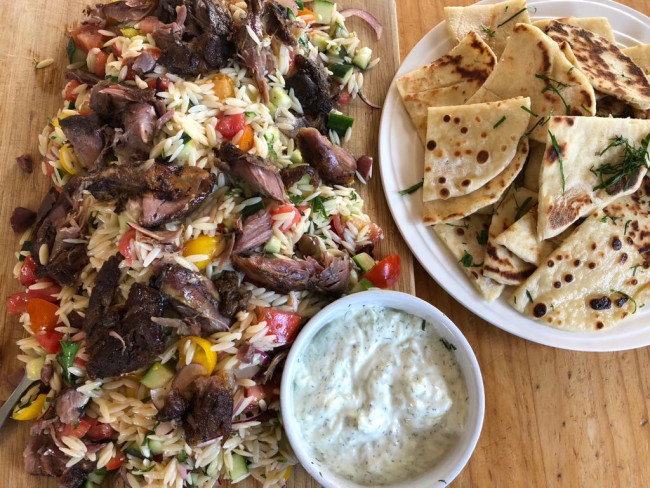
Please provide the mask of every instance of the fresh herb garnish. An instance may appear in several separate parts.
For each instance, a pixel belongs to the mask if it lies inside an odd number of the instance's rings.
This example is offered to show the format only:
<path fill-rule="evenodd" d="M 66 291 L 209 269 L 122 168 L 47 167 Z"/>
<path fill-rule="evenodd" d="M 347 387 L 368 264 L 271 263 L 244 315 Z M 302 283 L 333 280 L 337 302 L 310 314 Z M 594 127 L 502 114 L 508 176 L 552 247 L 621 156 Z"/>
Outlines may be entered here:
<path fill-rule="evenodd" d="M 519 107 L 534 117 L 538 117 L 539 115 L 535 113 L 527 107 L 522 105 L 523 106 Z"/>
<path fill-rule="evenodd" d="M 486 245 L 488 241 L 488 231 L 484 228 L 480 233 L 476 232 L 476 238 L 479 245 Z"/>
<path fill-rule="evenodd" d="M 553 133 L 549 130 L 548 132 L 551 139 L 552 146 L 558 156 L 558 160 L 561 174 L 562 188 L 562 194 L 565 195 L 565 188 L 566 182 L 563 165 L 562 151 L 561 150 Z"/>
<path fill-rule="evenodd" d="M 528 10 L 528 7 L 524 7 L 516 13 L 507 19 L 503 22 L 497 25 L 497 28 L 500 27 L 504 25 L 515 18 L 516 17 L 523 13 L 524 11 Z"/>
<path fill-rule="evenodd" d="M 609 218 L 612 222 L 614 222 L 622 217 L 614 217 L 607 215 L 609 214 L 604 214 L 603 217 L 600 218 L 600 222 L 605 223 L 606 223 Z"/>
<path fill-rule="evenodd" d="M 56 357 L 57 361 L 62 367 L 64 377 L 69 383 L 73 383 L 72 373 L 68 369 L 73 366 L 76 355 L 82 343 L 61 340 L 59 342 L 61 346 L 61 352 L 58 353 Z"/>
<path fill-rule="evenodd" d="M 411 194 L 415 192 L 423 186 L 423 179 L 422 181 L 410 187 L 403 190 L 400 190 L 399 193 L 401 195 L 406 195 Z"/>
<path fill-rule="evenodd" d="M 637 269 L 643 265 L 638 264 L 638 265 L 631 266 L 630 268 L 633 270 L 632 277 L 636 277 L 635 276 L 637 272 Z"/>
<path fill-rule="evenodd" d="M 550 116 L 545 118 L 543 117 L 538 119 L 537 121 L 531 129 L 525 133 L 520 137 L 520 140 L 525 138 L 529 136 L 537 127 L 540 127 L 544 125 L 550 120 Z"/>
<path fill-rule="evenodd" d="M 426 326 L 426 320 L 423 319 L 421 325 L 421 330 L 424 331 Z"/>
<path fill-rule="evenodd" d="M 457 350 L 457 348 L 455 345 L 444 338 L 441 338 L 440 341 L 444 346 L 447 350 L 452 351 Z"/>
<path fill-rule="evenodd" d="M 445 223 L 445 225 L 452 227 L 456 227 L 466 229 L 464 230 L 468 230 L 469 228 L 469 224 L 470 223 L 466 222 L 463 224 L 459 224 Z"/>
<path fill-rule="evenodd" d="M 501 119 L 494 124 L 493 129 L 495 129 L 499 126 L 506 120 L 506 116 L 502 116 Z"/>
<path fill-rule="evenodd" d="M 567 74 L 570 74 L 575 68 L 575 66 L 570 66 L 572 67 L 568 70 Z"/>
<path fill-rule="evenodd" d="M 21 253 L 25 251 L 30 251 L 32 245 L 32 241 L 28 240 L 22 244 L 21 248 L 21 252 L 19 257 L 19 261 L 23 262 L 26 258 L 27 257 Z"/>
<path fill-rule="evenodd" d="M 74 41 L 72 37 L 71 37 L 68 42 L 66 49 L 66 51 L 70 65 L 73 61 L 73 56 L 76 50 L 76 46 Z"/>
<path fill-rule="evenodd" d="M 532 197 L 527 197 L 521 205 L 518 204 L 515 197 L 515 205 L 516 203 L 518 209 L 515 216 L 515 222 L 525 215 L 532 206 Z"/>
<path fill-rule="evenodd" d="M 530 303 L 533 303 L 533 299 L 531 294 L 527 288 L 526 291 L 526 295 Z"/>
<path fill-rule="evenodd" d="M 542 89 L 542 94 L 548 91 L 551 91 L 557 95 L 560 99 L 564 106 L 566 115 L 570 115 L 571 111 L 571 107 L 566 101 L 560 91 L 569 85 L 549 77 L 543 74 L 535 74 L 535 77 L 544 81 L 547 83 L 543 90 Z"/>
<path fill-rule="evenodd" d="M 583 105 L 585 104 L 581 104 L 581 108 L 586 112 L 591 115 L 594 115 L 593 112 L 586 107 Z"/>
<path fill-rule="evenodd" d="M 296 5 L 297 5 L 299 10 L 304 10 L 304 4 L 302 0 L 296 0 Z"/>
<path fill-rule="evenodd" d="M 187 457 L 187 453 L 185 451 L 181 451 L 177 456 L 177 460 L 182 463 L 186 461 Z"/>
<path fill-rule="evenodd" d="M 631 301 L 634 305 L 634 309 L 632 313 L 636 313 L 637 309 L 638 308 L 637 303 L 634 298 L 633 298 L 629 295 L 621 291 L 612 289 L 610 290 L 613 294 L 614 293 L 618 294 L 627 299 Z"/>
<path fill-rule="evenodd" d="M 132 472 L 137 474 L 146 473 L 152 471 L 155 467 L 157 465 L 153 464 L 152 465 L 145 469 L 133 469 Z"/>
<path fill-rule="evenodd" d="M 481 24 L 480 27 L 488 36 L 492 38 L 495 37 L 496 33 L 495 31 Z"/>
<path fill-rule="evenodd" d="M 320 214 L 325 220 L 329 215 L 325 209 L 324 202 L 335 197 L 324 197 L 318 196 L 312 199 L 310 203 L 312 210 L 315 214 Z"/>
<path fill-rule="evenodd" d="M 250 111 L 246 111 L 245 113 L 245 117 L 248 118 L 254 118 L 256 116 L 256 112 Z"/>
<path fill-rule="evenodd" d="M 474 267 L 479 267 L 483 265 L 482 261 L 481 263 L 474 264 L 473 260 L 473 256 L 470 254 L 465 250 L 463 255 L 459 261 L 460 264 L 467 268 Z"/>
<path fill-rule="evenodd" d="M 650 142 L 650 132 L 641 142 L 639 147 L 632 146 L 627 139 L 621 136 L 613 138 L 611 143 L 601 151 L 600 157 L 613 147 L 618 147 L 623 146 L 623 156 L 620 162 L 615 164 L 607 163 L 595 169 L 593 167 L 589 170 L 599 178 L 600 183 L 592 189 L 594 190 L 605 189 L 609 194 L 609 188 L 625 178 L 626 180 L 625 190 L 629 189 L 629 184 L 633 183 L 634 177 L 642 167 L 648 168 L 648 145 Z"/>
<path fill-rule="evenodd" d="M 289 195 L 289 200 L 290 200 L 292 204 L 297 205 L 301 204 L 303 201 L 304 200 L 302 196 L 300 195 Z"/>

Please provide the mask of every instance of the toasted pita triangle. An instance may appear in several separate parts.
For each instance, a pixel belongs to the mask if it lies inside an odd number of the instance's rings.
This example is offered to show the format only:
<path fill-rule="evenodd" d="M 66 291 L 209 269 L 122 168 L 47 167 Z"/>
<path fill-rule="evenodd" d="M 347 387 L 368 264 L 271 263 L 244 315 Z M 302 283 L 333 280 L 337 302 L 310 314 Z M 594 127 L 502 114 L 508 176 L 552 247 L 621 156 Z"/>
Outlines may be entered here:
<path fill-rule="evenodd" d="M 622 50 L 623 53 L 631 58 L 633 62 L 643 70 L 646 75 L 650 75 L 650 45 L 644 44 L 646 45 L 639 45 L 623 49 Z"/>
<path fill-rule="evenodd" d="M 487 232 L 490 224 L 491 216 L 475 214 L 463 219 L 440 225 L 434 226 L 434 231 L 450 251 L 463 271 L 482 296 L 488 301 L 496 300 L 504 289 L 503 285 L 483 276 L 481 265 L 485 255 L 485 245 L 479 242 L 481 236 Z M 467 253 L 471 258 L 471 266 L 468 260 L 464 261 L 468 266 L 459 263 Z"/>
<path fill-rule="evenodd" d="M 578 219 L 587 215 L 595 209 L 609 204 L 618 198 L 636 191 L 647 171 L 646 167 L 638 167 L 636 172 L 618 181 L 606 188 L 596 189 L 601 183 L 600 177 L 591 170 L 595 171 L 607 164 L 617 167 L 622 163 L 624 146 L 610 147 L 613 141 L 619 136 L 625 139 L 631 146 L 640 148 L 643 140 L 650 134 L 650 120 L 589 117 L 552 117 L 547 125 L 549 134 L 540 177 L 538 236 L 540 240 L 548 239 L 562 232 Z M 550 134 L 555 138 L 557 146 L 561 153 L 560 158 L 552 142 Z M 604 181 L 608 181 L 621 172 L 617 170 L 616 174 L 604 175 Z"/>
<path fill-rule="evenodd" d="M 457 197 L 446 200 L 436 200 L 423 203 L 423 220 L 425 225 L 434 225 L 459 219 L 490 206 L 498 201 L 520 172 L 525 162 L 528 151 L 528 144 L 527 140 L 522 140 L 519 145 L 515 156 L 502 173 L 488 182 L 482 187 L 467 195 Z M 491 211 L 486 214 L 492 215 Z"/>
<path fill-rule="evenodd" d="M 553 20 L 566 24 L 577 26 L 601 36 L 611 42 L 615 42 L 614 34 L 611 25 L 606 17 L 563 17 L 565 18 L 549 19 L 545 19 L 532 22 L 533 25 L 544 31 Z"/>
<path fill-rule="evenodd" d="M 544 324 L 563 329 L 592 331 L 612 327 L 625 318 L 634 315 L 650 298 L 650 235 L 647 231 L 650 227 L 650 179 L 644 179 L 642 186 L 635 194 L 623 197 L 601 210 L 594 211 L 547 259 L 513 294 L 509 300 L 513 307 L 524 314 Z"/>
<path fill-rule="evenodd" d="M 423 201 L 428 201 L 466 195 L 478 189 L 502 172 L 514 157 L 520 140 L 528 124 L 530 99 L 520 97 L 497 102 L 449 107 L 433 107 L 428 109 L 428 121 L 427 142 L 425 146 L 425 159 Z"/>
<path fill-rule="evenodd" d="M 485 42 L 490 46 L 497 56 L 500 56 L 504 49 L 507 39 L 517 23 L 529 23 L 530 19 L 525 0 L 511 0 L 491 5 L 473 5 L 466 7 L 444 7 L 444 13 L 449 34 L 451 38 L 457 42 L 465 37 L 471 31 L 478 33 Z"/>
<path fill-rule="evenodd" d="M 619 98 L 635 108 L 645 110 L 650 108 L 650 84 L 641 69 L 613 43 L 602 37 L 579 27 L 552 21 L 546 29 L 546 34 L 559 44 L 565 43 L 573 53 L 573 62 L 576 66 L 587 78 L 593 87 L 603 93 Z"/>
<path fill-rule="evenodd" d="M 546 118 L 551 114 L 564 114 L 568 111 L 574 115 L 591 115 L 595 113 L 595 102 L 593 89 L 585 76 L 571 65 L 555 42 L 533 25 L 518 24 L 509 39 L 500 61 L 484 84 L 467 103 L 474 103 L 511 98 L 517 96 L 528 96 L 531 100 L 531 109 L 539 117 L 531 117 L 529 125 L 530 138 L 545 144 L 547 131 L 545 126 Z M 561 97 L 551 89 L 549 85 L 560 91 Z"/>

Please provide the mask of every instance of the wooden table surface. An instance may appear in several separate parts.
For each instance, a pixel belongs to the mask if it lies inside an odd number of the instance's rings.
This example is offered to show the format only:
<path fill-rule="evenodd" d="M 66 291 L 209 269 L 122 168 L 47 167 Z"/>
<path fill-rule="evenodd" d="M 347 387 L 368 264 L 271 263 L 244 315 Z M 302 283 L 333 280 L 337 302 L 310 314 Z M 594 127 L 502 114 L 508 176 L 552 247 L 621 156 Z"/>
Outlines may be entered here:
<path fill-rule="evenodd" d="M 648 407 L 650 400 L 650 356 L 647 348 L 635 351 L 603 354 L 568 352 L 534 344 L 506 333 L 475 316 L 447 294 L 415 263 L 415 287 L 418 295 L 434 304 L 452 319 L 466 335 L 476 353 L 483 373 L 486 395 L 486 413 L 482 434 L 470 462 L 451 486 L 459 487 L 641 487 L 650 486 L 650 432 Z M 29 63 L 15 62 L 15 58 L 28 59 L 33 55 L 60 57 L 62 12 L 67 6 L 77 19 L 83 1 L 58 0 L 54 2 L 15 0 L 1 0 L 0 15 L 8 25 L 0 35 L 0 64 L 5 70 L 0 86 L 3 102 L 0 106 L 1 146 L 4 159 L 2 170 L 2 222 L 6 223 L 12 208 L 19 202 L 33 206 L 40 200 L 44 186 L 42 180 L 8 171 L 15 157 L 30 148 L 35 155 L 34 136 L 40 132 L 47 114 L 54 113 L 59 104 L 58 94 L 62 86 L 61 71 L 42 70 L 35 74 Z M 401 60 L 425 33 L 442 20 L 442 9 L 445 4 L 470 4 L 468 0 L 397 0 L 400 52 Z M 4 430 L 0 445 L 0 486 L 55 486 L 54 482 L 22 475 L 22 453 L 25 430 L 13 423 Z M 5 346 L 0 352 L 0 366 L 5 377 L 15 364 L 16 347 Z M 13 259 L 1 263 L 0 288 L 4 291 L 16 291 L 17 283 L 8 283 Z M 1 327 L 0 344 L 9 345 L 22 335 L 18 327 Z M 1 249 L 6 257 L 14 252 L 15 238 L 4 231 L 0 236 Z M 381 250 L 404 249 L 404 245 L 393 229 Z M 288 484 L 296 487 L 312 486 L 314 482 L 299 470 Z M 622 0 L 645 14 L 650 14 L 650 0 Z M 410 257 L 406 255 L 408 274 L 401 284 L 402 289 L 412 289 Z M 44 96 L 38 98 L 18 80 L 30 85 L 36 84 Z M 377 4 L 372 0 L 357 0 L 371 11 Z M 382 202 L 377 209 L 385 219 L 388 211 Z M 7 386 L 1 385 L 0 392 L 6 398 Z M 387 36 L 395 36 L 393 29 L 388 29 Z M 6 325 L 10 319 L 3 313 Z"/>

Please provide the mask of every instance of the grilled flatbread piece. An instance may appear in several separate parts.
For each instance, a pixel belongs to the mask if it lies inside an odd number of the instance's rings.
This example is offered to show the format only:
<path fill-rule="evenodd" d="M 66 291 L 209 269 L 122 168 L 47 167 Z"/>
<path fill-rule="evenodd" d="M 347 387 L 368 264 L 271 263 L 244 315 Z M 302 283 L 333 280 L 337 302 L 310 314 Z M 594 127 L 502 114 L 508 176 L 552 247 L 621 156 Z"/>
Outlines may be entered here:
<path fill-rule="evenodd" d="M 593 331 L 611 327 L 626 317 L 635 313 L 650 297 L 650 235 L 647 231 L 650 227 L 650 179 L 645 179 L 642 186 L 635 194 L 623 197 L 602 210 L 597 210 L 570 236 L 563 243 L 533 275 L 514 292 L 509 301 L 520 312 L 545 324 L 564 329 Z"/>
<path fill-rule="evenodd" d="M 463 219 L 435 226 L 434 231 L 450 251 L 472 283 L 483 297 L 490 302 L 499 297 L 505 286 L 483 276 L 481 265 L 485 255 L 485 241 L 490 223 L 491 216 L 475 214 Z"/>
<path fill-rule="evenodd" d="M 530 19 L 525 0 L 511 0 L 491 5 L 473 5 L 466 7 L 444 7 L 444 13 L 449 34 L 452 39 L 456 42 L 464 38 L 471 31 L 477 32 L 499 57 L 503 51 L 507 40 L 516 24 L 517 23 L 529 23 Z"/>
<path fill-rule="evenodd" d="M 425 143 L 427 123 L 427 107 L 442 106 L 462 105 L 477 91 L 492 71 L 496 63 L 496 57 L 492 51 L 475 32 L 470 32 L 463 40 L 448 53 L 429 65 L 419 68 L 399 78 L 396 83 L 404 104 L 417 130 L 423 143 Z"/>
<path fill-rule="evenodd" d="M 483 275 L 506 285 L 519 285 L 534 272 L 535 267 L 515 255 L 506 248 L 495 243 L 496 237 L 502 233 L 520 218 L 537 203 L 537 194 L 523 187 L 519 188 L 511 187 L 497 207 L 491 220 L 483 269 Z"/>
<path fill-rule="evenodd" d="M 541 241 L 558 235 L 579 218 L 589 215 L 595 208 L 607 205 L 619 197 L 636 192 L 647 171 L 648 143 L 650 131 L 650 120 L 589 117 L 562 117 L 556 116 L 551 118 L 546 127 L 549 133 L 540 178 L 538 236 Z"/>
<path fill-rule="evenodd" d="M 500 61 L 484 84 L 467 103 L 473 103 L 506 99 L 518 96 L 528 96 L 531 100 L 531 110 L 539 117 L 531 117 L 528 129 L 531 133 L 529 138 L 545 144 L 547 130 L 544 124 L 550 114 L 592 115 L 595 111 L 595 101 L 593 89 L 585 76 L 571 65 L 555 42 L 534 26 L 525 24 L 518 24 L 509 39 Z"/>
<path fill-rule="evenodd" d="M 528 125 L 530 100 L 522 97 L 497 102 L 449 107 L 433 107 L 428 109 L 428 121 L 427 140 L 425 146 L 425 161 L 423 194 L 425 202 L 435 200 L 466 195 L 483 186 L 502 172 L 514 158 L 518 144 Z"/>
<path fill-rule="evenodd" d="M 623 49 L 622 50 L 623 53 L 631 58 L 633 62 L 643 70 L 646 75 L 650 75 L 650 45 L 639 45 Z"/>
<path fill-rule="evenodd" d="M 446 200 L 436 200 L 423 203 L 423 220 L 425 225 L 434 225 L 459 219 L 485 208 L 490 209 L 493 203 L 497 202 L 506 190 L 510 186 L 522 169 L 528 152 L 528 143 L 526 138 L 519 143 L 515 156 L 502 173 L 487 183 L 482 187 L 467 195 L 457 197 Z M 482 212 L 491 215 L 492 211 Z"/>
<path fill-rule="evenodd" d="M 571 62 L 584 74 L 595 89 L 605 94 L 611 95 L 624 101 L 635 108 L 645 110 L 650 108 L 650 85 L 642 69 L 638 66 L 613 43 L 602 37 L 579 27 L 553 21 L 548 24 L 546 34 L 558 43 L 570 48 L 573 55 L 573 59 L 568 55 Z"/>
<path fill-rule="evenodd" d="M 531 141 L 529 155 L 524 170 L 523 181 L 523 185 L 530 190 L 537 192 L 539 191 L 539 183 L 541 164 L 545 150 L 545 144 L 540 143 L 535 141 Z"/>
<path fill-rule="evenodd" d="M 613 43 L 615 42 L 614 34 L 611 25 L 606 17 L 566 17 L 564 18 L 536 20 L 531 24 L 544 31 L 553 20 L 566 24 L 577 26 L 596 34 L 604 38 Z"/>

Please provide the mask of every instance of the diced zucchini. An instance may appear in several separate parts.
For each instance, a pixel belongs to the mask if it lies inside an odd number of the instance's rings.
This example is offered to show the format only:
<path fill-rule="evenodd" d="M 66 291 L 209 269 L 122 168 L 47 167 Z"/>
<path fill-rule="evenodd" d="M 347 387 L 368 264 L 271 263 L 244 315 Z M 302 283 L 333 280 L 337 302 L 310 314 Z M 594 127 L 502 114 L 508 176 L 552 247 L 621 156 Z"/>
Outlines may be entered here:
<path fill-rule="evenodd" d="M 154 389 L 163 387 L 166 384 L 174 377 L 175 371 L 170 366 L 161 364 L 160 362 L 155 362 L 149 369 L 141 379 L 141 383 L 149 388 Z"/>
<path fill-rule="evenodd" d="M 161 454 L 163 453 L 164 449 L 162 442 L 157 440 L 152 439 L 148 439 L 148 444 L 150 452 L 154 455 Z"/>
<path fill-rule="evenodd" d="M 233 453 L 232 458 L 233 466 L 231 470 L 229 470 L 229 475 L 232 483 L 235 483 L 245 478 L 249 475 L 248 465 L 247 461 L 245 457 L 237 453 Z"/>
<path fill-rule="evenodd" d="M 104 470 L 99 470 L 89 474 L 88 478 L 87 483 L 90 483 L 90 486 L 100 485 L 103 481 L 106 475 L 106 471 Z"/>
<path fill-rule="evenodd" d="M 367 69 L 371 59 L 372 55 L 372 50 L 368 47 L 363 47 L 358 50 L 352 61 L 354 65 L 363 70 Z"/>
<path fill-rule="evenodd" d="M 378 288 L 367 279 L 363 277 L 351 291 L 351 293 L 354 293 L 364 291 L 371 289 Z"/>
<path fill-rule="evenodd" d="M 188 160 L 191 152 L 196 150 L 196 146 L 193 140 L 191 139 L 184 144 L 183 148 L 178 155 L 175 160 L 175 162 L 184 163 Z"/>
<path fill-rule="evenodd" d="M 316 22 L 320 24 L 330 24 L 336 10 L 336 5 L 328 0 L 314 0 L 313 11 L 316 16 L 317 20 Z"/>
<path fill-rule="evenodd" d="M 267 106 L 269 110 L 269 112 L 272 118 L 275 118 L 276 112 L 278 107 L 271 102 L 269 102 L 269 104 Z"/>
<path fill-rule="evenodd" d="M 303 163 L 303 159 L 300 150 L 296 149 L 291 153 L 290 160 L 293 164 L 299 165 Z"/>
<path fill-rule="evenodd" d="M 363 253 L 358 254 L 353 257 L 354 261 L 364 273 L 368 271 L 376 264 L 374 259 L 367 253 L 363 252 Z"/>
<path fill-rule="evenodd" d="M 282 107 L 286 108 L 290 108 L 292 104 L 291 99 L 286 91 L 282 87 L 276 86 L 271 89 L 270 94 L 270 102 L 278 108 Z"/>
<path fill-rule="evenodd" d="M 281 242 L 276 236 L 272 236 L 266 243 L 264 247 L 264 252 L 271 254 L 279 253 L 281 249 Z"/>
<path fill-rule="evenodd" d="M 317 48 L 319 52 L 324 52 L 328 50 L 328 43 L 331 39 L 329 35 L 321 31 L 314 31 L 310 39 L 313 45 Z"/>
<path fill-rule="evenodd" d="M 26 374 L 30 381 L 38 381 L 41 377 L 41 370 L 45 363 L 45 357 L 38 357 L 32 359 L 27 362 L 26 367 Z"/>
<path fill-rule="evenodd" d="M 343 85 L 347 83 L 352 75 L 354 70 L 354 66 L 343 64 L 333 64 L 329 66 L 329 70 L 333 73 L 333 77 Z"/>
<path fill-rule="evenodd" d="M 327 128 L 336 131 L 340 136 L 344 136 L 348 128 L 350 128 L 353 126 L 354 118 L 350 117 L 340 114 L 330 113 L 328 119 Z"/>
<path fill-rule="evenodd" d="M 335 39 L 338 38 L 348 38 L 349 36 L 349 31 L 341 24 L 338 23 L 333 26 L 332 27 L 330 33 L 331 37 Z"/>

